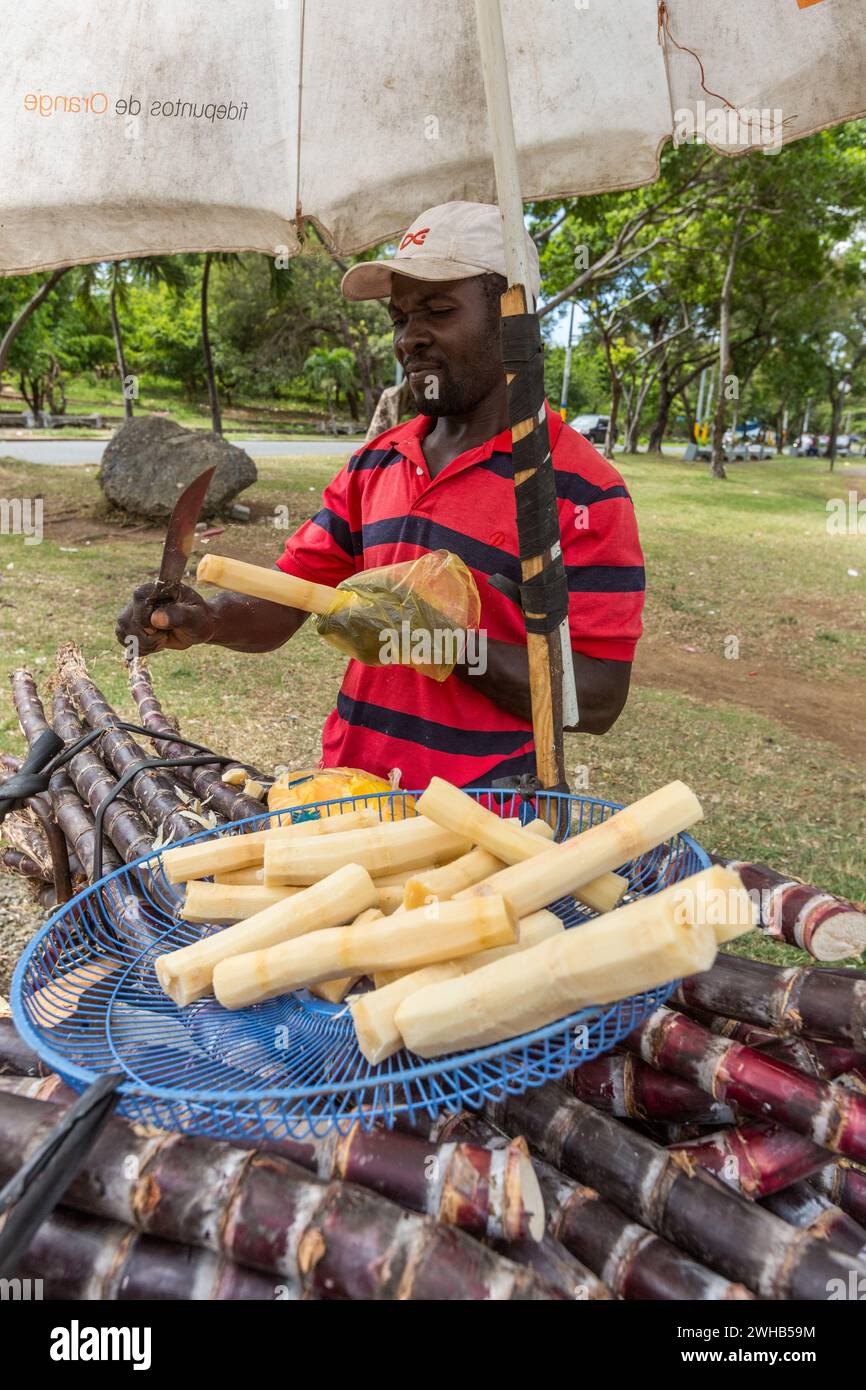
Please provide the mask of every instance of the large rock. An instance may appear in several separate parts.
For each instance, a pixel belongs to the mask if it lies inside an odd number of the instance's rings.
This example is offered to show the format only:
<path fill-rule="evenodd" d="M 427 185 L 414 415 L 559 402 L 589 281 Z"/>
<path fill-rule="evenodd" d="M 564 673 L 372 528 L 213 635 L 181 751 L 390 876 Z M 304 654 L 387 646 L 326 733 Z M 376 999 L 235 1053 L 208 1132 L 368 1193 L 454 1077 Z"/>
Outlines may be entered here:
<path fill-rule="evenodd" d="M 165 418 L 146 415 L 126 423 L 114 434 L 104 451 L 99 481 L 105 495 L 112 503 L 131 514 L 157 520 L 168 518 L 180 493 L 193 479 L 210 466 L 217 465 L 206 499 L 204 515 L 211 517 L 257 479 L 256 465 L 246 453 L 214 433 L 188 430 Z"/>

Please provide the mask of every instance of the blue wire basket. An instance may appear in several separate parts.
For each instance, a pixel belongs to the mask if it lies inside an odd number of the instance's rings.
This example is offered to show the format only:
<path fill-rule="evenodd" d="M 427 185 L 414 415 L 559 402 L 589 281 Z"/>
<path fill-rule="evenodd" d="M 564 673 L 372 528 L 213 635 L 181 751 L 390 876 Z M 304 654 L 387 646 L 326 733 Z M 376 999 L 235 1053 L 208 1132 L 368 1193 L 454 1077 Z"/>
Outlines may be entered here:
<path fill-rule="evenodd" d="M 305 1137 L 383 1121 L 393 1125 L 395 1115 L 454 1111 L 545 1083 L 610 1049 L 671 995 L 673 983 L 605 1006 L 581 1010 L 549 1026 L 496 1045 L 424 1061 L 405 1050 L 374 1067 L 360 1053 L 346 1004 L 331 1005 L 302 990 L 237 1012 L 226 1011 L 211 997 L 180 1010 L 158 988 L 154 958 L 198 939 L 205 929 L 177 916 L 184 894 L 164 876 L 161 852 L 155 852 L 81 892 L 53 916 L 23 954 L 12 982 L 12 1005 L 16 1024 L 27 1042 L 75 1089 L 81 1092 L 103 1072 L 121 1072 L 117 1109 L 133 1121 L 236 1142 Z M 621 808 L 613 803 L 589 797 L 542 792 L 530 802 L 516 793 L 479 789 L 471 794 L 484 805 L 525 822 L 539 814 L 556 823 L 558 837 L 581 832 Z M 654 892 L 709 865 L 708 855 L 683 833 L 619 870 L 630 881 L 626 901 Z M 256 817 L 192 837 L 188 842 L 375 805 L 381 817 L 411 813 L 410 793 L 394 792 L 343 799 Z M 572 930 L 595 914 L 569 898 L 551 906 Z"/>

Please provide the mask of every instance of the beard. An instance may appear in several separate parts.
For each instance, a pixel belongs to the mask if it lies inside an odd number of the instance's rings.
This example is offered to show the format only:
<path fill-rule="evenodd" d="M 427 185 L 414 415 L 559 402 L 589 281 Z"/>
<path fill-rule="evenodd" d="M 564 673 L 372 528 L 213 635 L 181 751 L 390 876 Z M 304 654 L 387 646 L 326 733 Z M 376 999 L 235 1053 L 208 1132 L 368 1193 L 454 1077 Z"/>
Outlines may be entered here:
<path fill-rule="evenodd" d="M 502 371 L 498 324 L 495 334 L 491 336 L 487 351 L 481 353 L 469 364 L 461 364 L 461 375 L 456 376 L 448 364 L 444 364 L 420 376 L 414 384 L 410 379 L 410 390 L 418 412 L 434 418 L 466 415 L 489 392 L 493 383 L 491 375 L 491 362 L 499 362 L 499 371 Z"/>
<path fill-rule="evenodd" d="M 414 384 L 410 379 L 410 391 L 419 412 L 430 417 L 448 416 L 462 414 L 474 404 L 472 384 L 466 380 L 457 381 L 448 367 L 444 366 L 424 374 Z"/>

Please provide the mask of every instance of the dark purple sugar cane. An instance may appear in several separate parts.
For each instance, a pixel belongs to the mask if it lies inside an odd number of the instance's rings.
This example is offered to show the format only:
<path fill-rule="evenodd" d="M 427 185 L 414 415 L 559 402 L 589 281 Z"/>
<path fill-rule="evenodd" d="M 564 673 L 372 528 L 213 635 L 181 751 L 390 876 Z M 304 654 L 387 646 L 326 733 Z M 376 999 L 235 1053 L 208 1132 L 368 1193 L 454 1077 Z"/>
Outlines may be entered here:
<path fill-rule="evenodd" d="M 760 923 L 768 934 L 808 952 L 818 960 L 837 960 L 861 954 L 866 946 L 866 910 L 863 906 L 821 891 L 815 887 L 790 878 L 762 864 L 729 861 L 729 867 L 738 872 L 746 888 L 760 908 Z"/>
<path fill-rule="evenodd" d="M 85 1166 L 64 1194 L 64 1203 L 78 1210 L 131 1225 L 151 1235 L 202 1248 L 281 1279 L 292 1293 L 327 1299 L 463 1299 L 544 1300 L 564 1297 L 530 1271 L 514 1264 L 457 1229 L 411 1213 L 371 1191 L 345 1182 L 324 1183 L 280 1156 L 244 1151 L 214 1141 L 171 1134 L 145 1138 L 119 1119 L 111 1119 L 90 1152 Z M 55 1125 L 63 1107 L 0 1092 L 0 1180 L 17 1170 Z"/>
<path fill-rule="evenodd" d="M 131 862 L 151 852 L 153 847 L 154 837 L 148 825 L 132 803 L 121 794 L 109 805 L 104 818 L 104 833 L 111 839 L 124 861 Z M 69 774 L 81 798 L 95 815 L 106 796 L 114 790 L 117 781 L 91 746 L 77 754 L 68 765 Z M 54 729 L 67 742 L 80 738 L 83 730 L 69 698 L 62 690 L 56 690 L 54 696 L 53 705 Z"/>
<path fill-rule="evenodd" d="M 778 968 L 758 961 L 737 957 L 721 952 L 710 970 L 683 981 L 674 994 L 674 1000 L 688 1010 L 696 1009 L 751 1023 L 780 1033 L 801 1034 L 860 1049 L 866 1047 L 866 979 L 855 972 L 834 971 L 813 967 Z"/>
<path fill-rule="evenodd" d="M 52 881 L 47 877 L 45 867 L 32 859 L 21 850 L 9 848 L 3 851 L 0 861 L 4 871 L 34 880 L 44 884 L 48 884 Z"/>
<path fill-rule="evenodd" d="M 567 1074 L 562 1083 L 578 1098 L 616 1117 L 721 1125 L 732 1123 L 734 1117 L 729 1107 L 715 1100 L 699 1088 L 668 1073 L 662 1073 L 632 1055 L 608 1054 L 587 1063 Z"/>
<path fill-rule="evenodd" d="M 80 650 L 71 643 L 59 649 L 57 656 L 58 673 L 68 694 L 73 697 L 90 728 L 104 730 L 100 743 L 102 758 L 119 778 L 147 759 L 148 755 L 128 732 L 118 727 L 118 717 L 91 678 Z M 183 840 L 201 829 L 200 823 L 184 815 L 171 781 L 158 769 L 144 769 L 132 778 L 130 787 L 138 804 L 154 829 L 177 840 Z"/>
<path fill-rule="evenodd" d="M 542 1185 L 549 1233 L 619 1298 L 635 1300 L 668 1301 L 686 1300 L 709 1301 L 748 1300 L 754 1296 L 742 1285 L 714 1272 L 668 1241 L 634 1221 L 592 1189 L 567 1176 L 542 1159 L 535 1158 L 535 1168 Z M 422 1112 L 412 1121 L 398 1116 L 401 1125 L 434 1141 L 459 1140 L 488 1144 L 508 1142 L 501 1129 L 475 1112 L 463 1111 L 433 1119 Z"/>
<path fill-rule="evenodd" d="M 240 820 L 262 814 L 267 810 L 263 804 L 222 781 L 222 770 L 217 764 L 179 770 L 194 789 L 204 805 L 232 821 Z M 164 714 L 154 693 L 147 667 L 134 660 L 129 667 L 130 687 L 141 717 L 141 723 L 155 734 L 177 732 Z M 191 751 L 181 742 L 158 739 L 155 745 L 162 757 L 181 757 Z"/>
<path fill-rule="evenodd" d="M 866 1230 L 825 1196 L 816 1190 L 808 1182 L 799 1182 L 782 1191 L 764 1199 L 762 1205 L 798 1229 L 806 1230 L 813 1236 L 824 1239 L 832 1246 L 862 1261 L 866 1260 Z"/>
<path fill-rule="evenodd" d="M 40 1296 L 50 1300 L 148 1301 L 267 1300 L 289 1296 L 283 1292 L 273 1276 L 234 1264 L 206 1250 L 143 1235 L 123 1223 L 109 1221 L 60 1207 L 40 1226 L 18 1271 L 19 1278 L 41 1281 Z"/>
<path fill-rule="evenodd" d="M 670 1154 L 618 1121 L 572 1098 L 562 1087 L 550 1084 L 487 1106 L 488 1115 L 511 1135 L 522 1134 L 541 1156 L 705 1264 L 764 1297 L 826 1301 L 831 1280 L 846 1283 L 851 1275 L 863 1272 L 859 1262 L 796 1230 L 699 1169 L 687 1173 Z"/>
<path fill-rule="evenodd" d="M 626 1040 L 626 1046 L 654 1066 L 677 1075 L 744 1112 L 778 1122 L 841 1156 L 860 1161 L 866 1160 L 866 1098 L 847 1086 L 807 1076 L 785 1063 L 764 1056 L 762 1052 L 711 1033 L 693 1019 L 666 1007 L 652 1013 Z"/>

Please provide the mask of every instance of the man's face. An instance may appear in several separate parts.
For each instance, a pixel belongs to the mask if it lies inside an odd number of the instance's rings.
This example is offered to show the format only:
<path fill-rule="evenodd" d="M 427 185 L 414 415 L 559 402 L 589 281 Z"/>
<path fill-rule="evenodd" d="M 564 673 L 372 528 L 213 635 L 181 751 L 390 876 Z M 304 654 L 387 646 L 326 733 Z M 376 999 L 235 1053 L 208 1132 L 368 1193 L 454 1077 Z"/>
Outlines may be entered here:
<path fill-rule="evenodd" d="M 389 310 L 394 326 L 394 351 L 405 373 L 418 411 L 428 416 L 452 416 L 466 414 L 503 379 L 499 317 L 487 296 L 480 276 L 445 282 L 421 281 L 395 273 L 392 277 Z"/>

